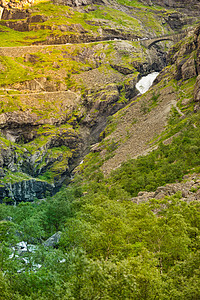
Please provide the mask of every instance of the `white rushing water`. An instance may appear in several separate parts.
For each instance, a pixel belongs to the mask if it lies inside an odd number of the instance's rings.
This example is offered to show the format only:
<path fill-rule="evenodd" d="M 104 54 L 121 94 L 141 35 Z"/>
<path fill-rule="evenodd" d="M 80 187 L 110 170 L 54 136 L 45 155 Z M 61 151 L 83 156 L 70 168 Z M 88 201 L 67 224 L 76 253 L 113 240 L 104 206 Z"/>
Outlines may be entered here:
<path fill-rule="evenodd" d="M 148 75 L 141 78 L 136 85 L 137 90 L 142 94 L 143 94 L 150 88 L 153 83 L 153 82 L 157 76 L 158 76 L 159 72 L 155 72 L 148 74 Z"/>

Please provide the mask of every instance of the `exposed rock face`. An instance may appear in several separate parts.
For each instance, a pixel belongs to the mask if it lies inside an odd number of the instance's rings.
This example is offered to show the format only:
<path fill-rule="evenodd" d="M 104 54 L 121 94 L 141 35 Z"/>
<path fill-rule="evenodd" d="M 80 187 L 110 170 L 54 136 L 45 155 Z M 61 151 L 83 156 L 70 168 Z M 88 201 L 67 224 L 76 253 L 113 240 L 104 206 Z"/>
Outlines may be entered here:
<path fill-rule="evenodd" d="M 30 13 L 29 14 L 28 10 L 16 9 L 4 9 L 2 15 L 2 17 L 1 17 L 3 20 L 7 20 L 11 19 L 15 20 L 20 19 L 27 19 L 25 18 L 29 17 Z"/>
<path fill-rule="evenodd" d="M 47 21 L 48 17 L 41 15 L 37 15 L 31 16 L 29 17 L 30 14 L 26 11 L 23 11 L 25 12 L 19 10 L 19 13 L 16 12 L 16 10 L 10 10 L 12 11 L 6 10 L 3 11 L 2 18 L 4 20 L 8 20 L 3 24 L 6 26 L 17 31 L 23 32 L 28 31 L 35 31 L 43 29 L 52 29 L 51 26 L 47 26 L 41 25 L 39 24 Z M 13 23 L 13 19 L 20 19 L 14 22 Z M 38 23 L 34 25 L 31 24 L 34 23 Z"/>
<path fill-rule="evenodd" d="M 26 202 L 28 201 L 32 201 L 36 198 L 40 199 L 45 197 L 47 192 L 51 195 L 53 194 L 54 190 L 54 185 L 49 184 L 46 182 L 33 179 L 29 180 L 26 180 L 14 183 L 15 184 L 7 184 L 3 187 L 0 187 L 0 199 L 4 199 L 5 197 L 12 198 L 12 200 L 18 203 L 22 201 Z"/>
<path fill-rule="evenodd" d="M 182 27 L 188 23 L 185 18 L 184 18 L 182 14 L 175 12 L 177 13 L 173 13 L 166 15 L 168 16 L 164 16 L 164 20 L 165 20 L 168 25 L 169 23 L 170 28 L 173 30 L 177 31 L 182 29 Z"/>
<path fill-rule="evenodd" d="M 180 12 L 186 14 L 191 17 L 195 19 L 197 16 L 197 11 L 199 11 L 200 9 L 200 1 L 198 0 L 192 0 L 194 1 L 186 0 L 140 0 L 143 4 L 151 6 L 153 5 L 157 5 L 162 6 L 165 8 L 171 8 L 175 9 Z M 180 29 L 180 15 L 179 17 L 176 13 L 172 13 L 172 17 L 170 17 L 169 22 L 173 24 L 172 25 L 173 27 L 178 25 L 178 28 L 176 29 Z M 181 20 L 181 23 L 185 21 Z"/>
<path fill-rule="evenodd" d="M 199 53 L 200 45 L 199 36 L 200 30 L 200 26 L 198 26 L 195 30 L 190 32 L 188 35 L 187 39 L 184 40 L 180 43 L 174 47 L 172 49 L 168 54 L 167 59 L 170 64 L 175 64 L 176 68 L 174 76 L 177 80 L 186 80 L 198 75 L 200 70 L 199 65 L 199 55 L 196 55 Z"/>
<path fill-rule="evenodd" d="M 173 74 L 172 72 L 172 77 L 179 81 L 183 80 L 184 81 L 193 78 L 197 76 L 196 82 L 194 88 L 194 101 L 198 103 L 195 105 L 194 112 L 200 109 L 199 103 L 200 99 L 200 54 L 200 38 L 199 40 L 200 32 L 200 26 L 197 26 L 197 28 L 189 33 L 187 38 L 180 43 L 174 47 L 172 49 L 168 54 L 167 59 L 168 63 L 176 65 Z M 160 76 L 156 80 L 157 82 L 161 79 L 166 75 L 164 70 L 163 75 L 161 71 Z"/>

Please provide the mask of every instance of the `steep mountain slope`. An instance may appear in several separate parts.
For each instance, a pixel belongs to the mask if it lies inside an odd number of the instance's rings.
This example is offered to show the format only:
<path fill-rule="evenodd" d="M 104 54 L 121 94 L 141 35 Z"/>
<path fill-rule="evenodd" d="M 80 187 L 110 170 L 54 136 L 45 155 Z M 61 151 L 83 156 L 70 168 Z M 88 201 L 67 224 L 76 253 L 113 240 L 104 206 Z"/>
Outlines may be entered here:
<path fill-rule="evenodd" d="M 167 126 L 176 114 L 177 121 L 175 122 L 182 124 L 181 127 L 186 126 L 192 116 L 192 112 L 198 115 L 199 105 L 199 50 L 200 46 L 199 41 L 199 26 L 194 30 L 181 42 L 172 49 L 168 55 L 168 59 L 169 63 L 168 67 L 164 69 L 156 79 L 156 84 L 143 96 L 135 99 L 125 108 L 114 116 L 110 123 L 111 133 L 98 145 L 94 148 L 99 150 L 104 161 L 102 168 L 105 174 L 118 167 L 124 161 L 128 158 L 133 158 L 147 153 L 158 146 L 159 141 L 169 144 L 174 134 L 177 136 L 179 130 L 177 124 L 173 126 Z M 113 151 L 106 149 L 109 144 L 115 145 Z M 111 158 L 107 158 L 109 151 L 112 153 Z M 109 127 L 105 132 L 109 132 Z"/>
<path fill-rule="evenodd" d="M 181 12 L 172 21 L 170 16 L 174 14 L 174 10 L 166 9 L 156 6 L 148 6 L 135 1 L 129 5 L 121 1 L 99 2 L 46 2 L 31 6 L 27 10 L 26 2 L 20 1 L 16 9 L 16 2 L 2 2 L 0 64 L 0 82 L 1 116 L 0 120 L 1 134 L 1 179 L 0 198 L 11 198 L 15 201 L 27 201 L 44 197 L 46 192 L 55 193 L 63 183 L 68 183 L 71 172 L 88 152 L 90 145 L 98 141 L 100 133 L 105 129 L 107 118 L 125 106 L 138 94 L 135 85 L 140 77 L 152 71 L 160 71 L 165 65 L 165 50 L 182 36 L 169 36 L 170 41 L 166 42 L 166 34 L 171 34 L 178 29 L 184 35 L 183 29 L 196 20 Z M 151 134 L 140 135 L 144 144 L 162 131 L 166 123 L 166 113 L 162 118 L 162 123 L 157 123 L 155 132 L 150 129 Z M 174 100 L 170 100 L 163 94 L 166 99 L 162 104 L 164 108 L 156 107 L 152 112 L 152 121 L 147 119 L 147 124 L 152 124 L 157 108 L 161 113 L 162 109 L 169 110 Z M 143 42 L 157 36 L 165 36 L 164 41 L 149 48 Z M 133 109 L 141 121 L 135 125 L 142 129 L 144 116 L 136 110 L 142 104 L 136 104 Z M 117 159 L 119 164 L 125 159 L 127 150 L 120 149 L 121 153 Z M 126 132 L 130 131 L 132 125 L 120 125 L 122 132 L 117 135 L 124 135 L 124 127 Z M 133 149 L 130 153 L 131 157 L 143 153 Z M 109 161 L 110 168 L 115 168 L 116 164 Z M 141 103 L 146 102 L 138 98 L 136 102 Z M 128 138 L 126 143 L 133 143 Z M 149 147 L 143 146 L 142 151 Z M 119 136 L 115 141 L 119 143 Z M 104 167 L 106 172 L 106 161 Z"/>

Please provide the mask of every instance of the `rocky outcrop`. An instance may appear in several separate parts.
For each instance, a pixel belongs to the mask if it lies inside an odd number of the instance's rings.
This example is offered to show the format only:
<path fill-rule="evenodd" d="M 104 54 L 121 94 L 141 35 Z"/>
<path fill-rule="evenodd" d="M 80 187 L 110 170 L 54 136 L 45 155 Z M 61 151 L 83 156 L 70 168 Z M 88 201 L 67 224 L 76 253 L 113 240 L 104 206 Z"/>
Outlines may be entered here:
<path fill-rule="evenodd" d="M 10 20 L 10 19 L 14 20 L 21 19 L 25 19 L 30 16 L 30 14 L 28 10 L 26 9 L 27 10 L 19 9 L 4 9 L 2 15 L 1 19 L 6 20 Z"/>
<path fill-rule="evenodd" d="M 2 204 L 2 200 L 7 197 L 8 198 L 12 199 L 12 202 L 18 203 L 23 201 L 25 202 L 29 201 L 33 201 L 36 198 L 40 199 L 45 197 L 47 193 L 48 192 L 51 196 L 54 192 L 55 186 L 44 181 L 43 181 L 32 179 L 28 180 L 25 180 L 17 182 L 13 184 L 5 184 L 5 186 L 0 186 L 0 201 Z"/>
<path fill-rule="evenodd" d="M 199 80 L 200 72 L 200 61 L 199 57 L 200 49 L 200 42 L 199 38 L 200 34 L 200 26 L 197 26 L 194 31 L 189 32 L 188 37 L 172 48 L 172 50 L 168 54 L 167 59 L 169 64 L 176 65 L 172 73 L 172 77 L 179 81 L 185 81 L 194 77 L 197 76 L 196 82 L 194 88 L 194 101 L 198 103 L 194 107 L 194 112 L 197 112 L 200 108 L 199 102 L 200 100 L 200 78 Z M 161 75 L 157 78 L 157 82 L 163 78 L 164 78 L 165 74 L 161 72 Z"/>
<path fill-rule="evenodd" d="M 56 162 L 61 161 L 65 156 L 66 160 L 66 166 L 63 166 L 65 171 L 67 168 L 67 159 L 70 158 L 76 157 L 79 152 L 81 148 L 82 142 L 81 138 L 77 132 L 68 126 L 68 129 L 64 128 L 58 128 L 55 132 L 48 131 L 41 133 L 35 132 L 35 139 L 41 136 L 46 138 L 45 144 L 44 142 L 43 145 L 39 146 L 34 142 L 34 136 L 32 136 L 33 143 L 31 144 L 29 140 L 29 148 L 32 147 L 34 151 L 31 152 L 26 149 L 26 144 L 22 147 L 16 144 L 8 146 L 2 144 L 0 148 L 0 177 L 4 177 L 5 175 L 4 169 L 8 169 L 13 172 L 21 171 L 32 176 L 37 176 L 43 173 L 51 166 Z M 56 156 L 53 150 L 59 147 L 64 147 L 63 150 L 68 149 L 69 151 L 68 156 L 66 156 L 65 152 L 59 151 Z M 6 132 L 7 136 L 7 139 L 12 139 L 14 134 L 11 130 Z M 20 138 L 23 138 L 24 134 L 25 134 L 21 128 L 21 133 Z M 8 132 L 11 132 L 13 135 L 8 136 Z M 73 153 L 70 152 L 73 150 Z M 32 135 L 34 134 L 32 131 Z"/>
<path fill-rule="evenodd" d="M 185 175 L 183 179 L 184 179 L 184 181 L 179 183 L 170 184 L 160 187 L 159 186 L 155 192 L 139 192 L 137 197 L 132 198 L 132 202 L 140 204 L 138 203 L 146 202 L 151 199 L 162 199 L 167 196 L 172 196 L 178 193 L 181 195 L 181 199 L 184 201 L 188 202 L 195 201 L 199 201 L 200 199 L 200 175 L 198 174 L 195 174 L 191 175 Z"/>
<path fill-rule="evenodd" d="M 94 1 L 92 0 L 53 0 L 53 3 L 57 5 L 65 5 L 73 7 L 83 6 L 84 5 L 88 5 L 92 3 Z"/>
<path fill-rule="evenodd" d="M 2 18 L 4 21 L 5 19 L 4 25 L 10 28 L 20 32 L 33 31 L 43 30 L 45 29 L 54 30 L 53 27 L 52 27 L 48 25 L 42 25 L 40 24 L 46 21 L 47 21 L 48 17 L 40 15 L 32 16 L 24 20 L 18 20 L 14 22 L 13 22 L 12 14 L 10 17 L 10 12 L 8 15 L 3 13 Z M 18 19 L 23 19 L 25 18 L 20 18 L 20 15 Z M 10 22 L 11 17 L 12 19 Z M 18 16 L 19 15 L 15 16 L 18 17 Z"/>
<path fill-rule="evenodd" d="M 172 48 L 169 52 L 167 56 L 167 60 L 168 64 L 173 64 L 175 65 L 175 69 L 173 75 L 174 78 L 179 81 L 180 80 L 186 80 L 194 77 L 198 75 L 200 70 L 199 65 L 199 55 L 198 55 L 200 47 L 199 37 L 200 31 L 200 26 L 196 26 L 198 27 L 194 30 L 189 32 L 186 38 Z"/>
<path fill-rule="evenodd" d="M 174 13 L 170 13 L 165 16 L 164 17 L 165 22 L 169 25 L 172 30 L 176 31 L 180 31 L 183 27 L 183 26 L 188 24 L 188 20 L 186 20 L 186 18 L 180 13 L 176 12 Z"/>
<path fill-rule="evenodd" d="M 138 0 L 141 2 L 146 5 L 153 7 L 154 5 L 158 5 L 163 7 L 166 9 L 170 8 L 175 10 L 179 12 L 178 14 L 173 12 L 168 18 L 164 17 L 168 24 L 170 24 L 171 28 L 177 28 L 177 30 L 179 30 L 185 22 L 183 16 L 187 16 L 191 18 L 187 20 L 187 24 L 190 24 L 195 22 L 195 20 L 198 21 L 197 13 L 200 9 L 200 1 L 198 0 L 192 0 L 194 1 L 186 0 Z"/>

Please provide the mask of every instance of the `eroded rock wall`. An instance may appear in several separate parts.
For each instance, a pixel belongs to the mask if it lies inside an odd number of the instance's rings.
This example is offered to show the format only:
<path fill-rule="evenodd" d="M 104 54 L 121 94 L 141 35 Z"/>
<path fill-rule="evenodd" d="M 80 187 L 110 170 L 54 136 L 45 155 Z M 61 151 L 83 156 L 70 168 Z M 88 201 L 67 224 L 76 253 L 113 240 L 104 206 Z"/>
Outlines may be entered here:
<path fill-rule="evenodd" d="M 6 198 L 6 199 L 10 198 L 12 203 L 15 202 L 15 203 L 32 201 L 36 198 L 39 199 L 47 197 L 47 193 L 52 196 L 55 191 L 55 186 L 44 181 L 43 181 L 32 179 L 28 180 L 26 180 L 14 183 L 6 184 L 6 185 L 2 187 L 1 185 L 0 190 L 0 203 L 3 201 L 1 200 Z"/>

